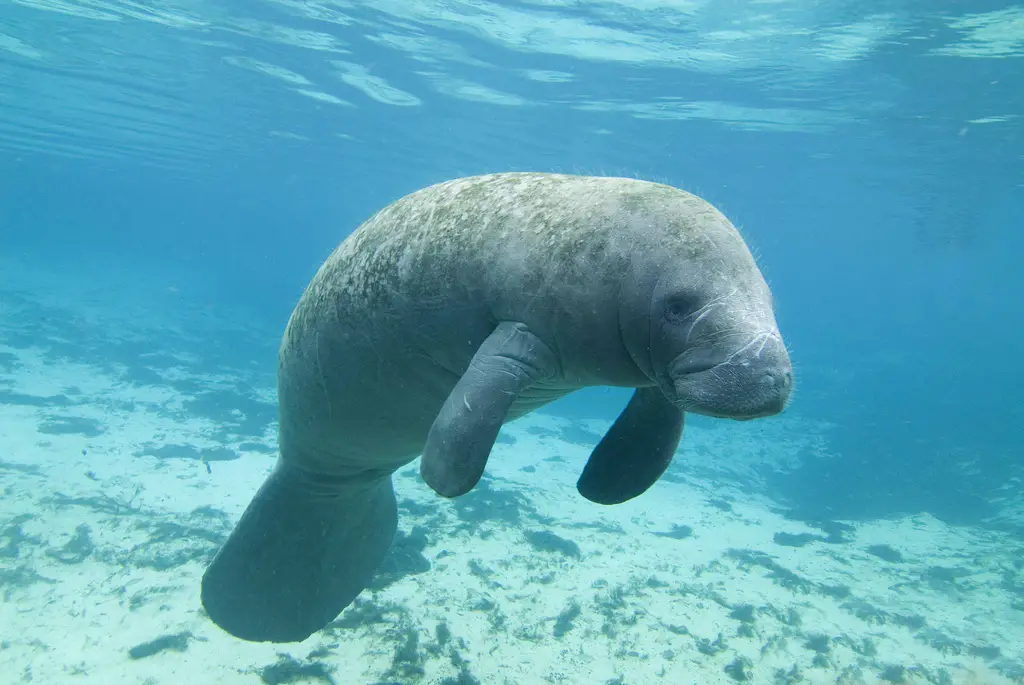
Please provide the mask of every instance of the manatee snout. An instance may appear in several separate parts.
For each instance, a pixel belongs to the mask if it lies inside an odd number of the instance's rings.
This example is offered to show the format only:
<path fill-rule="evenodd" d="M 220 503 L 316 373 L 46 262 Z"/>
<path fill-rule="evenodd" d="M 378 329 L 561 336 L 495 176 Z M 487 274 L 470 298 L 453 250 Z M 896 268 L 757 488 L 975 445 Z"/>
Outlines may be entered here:
<path fill-rule="evenodd" d="M 677 402 L 685 411 L 722 418 L 745 420 L 775 415 L 783 411 L 789 402 L 793 387 L 793 374 L 791 361 L 783 341 L 776 331 L 759 333 L 737 348 L 730 349 L 714 348 L 689 350 L 672 362 L 669 372 Z"/>

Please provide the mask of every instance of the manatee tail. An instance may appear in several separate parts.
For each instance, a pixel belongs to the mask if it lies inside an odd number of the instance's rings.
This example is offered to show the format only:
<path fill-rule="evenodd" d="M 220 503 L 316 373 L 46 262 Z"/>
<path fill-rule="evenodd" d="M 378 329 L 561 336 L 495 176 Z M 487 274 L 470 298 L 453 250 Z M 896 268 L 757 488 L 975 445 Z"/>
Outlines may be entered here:
<path fill-rule="evenodd" d="M 329 623 L 366 587 L 391 545 L 397 526 L 396 502 L 390 477 L 383 480 L 374 489 L 353 495 L 348 494 L 331 496 L 317 490 L 302 471 L 281 461 L 260 488 L 203 576 L 201 594 L 202 604 L 212 620 L 228 633 L 245 640 L 263 642 L 300 642 Z"/>

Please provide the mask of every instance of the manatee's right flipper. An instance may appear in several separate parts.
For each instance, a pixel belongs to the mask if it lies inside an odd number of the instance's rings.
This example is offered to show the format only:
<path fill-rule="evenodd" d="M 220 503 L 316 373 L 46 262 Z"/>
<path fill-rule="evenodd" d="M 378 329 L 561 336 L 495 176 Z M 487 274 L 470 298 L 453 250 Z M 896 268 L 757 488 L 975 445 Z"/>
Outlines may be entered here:
<path fill-rule="evenodd" d="M 516 322 L 501 322 L 479 347 L 466 370 L 447 398 L 429 432 L 422 454 L 420 469 L 422 478 L 437 493 L 446 497 L 455 497 L 470 491 L 481 477 L 494 442 L 514 402 L 524 390 L 537 381 L 555 375 L 558 370 L 558 360 L 552 350 L 523 324 Z"/>
<path fill-rule="evenodd" d="M 655 483 L 668 467 L 677 449 L 682 434 L 685 413 L 671 403 L 657 387 L 637 388 L 629 403 L 592 453 L 577 483 L 577 489 L 587 499 L 600 504 L 619 504 L 640 495 Z"/>
<path fill-rule="evenodd" d="M 389 549 L 397 526 L 396 503 L 390 477 L 357 494 L 325 487 L 326 481 L 280 461 L 261 487 L 203 576 L 201 594 L 203 606 L 212 620 L 227 632 L 244 640 L 266 642 L 300 642 L 332 621 L 367 585 Z"/>

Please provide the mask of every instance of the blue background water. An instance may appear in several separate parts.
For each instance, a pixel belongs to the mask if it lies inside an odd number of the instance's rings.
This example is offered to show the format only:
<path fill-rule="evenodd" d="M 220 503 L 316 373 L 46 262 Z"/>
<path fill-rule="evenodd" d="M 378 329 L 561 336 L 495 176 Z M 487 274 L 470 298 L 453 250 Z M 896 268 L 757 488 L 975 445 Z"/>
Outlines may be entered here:
<path fill-rule="evenodd" d="M 833 422 L 829 460 L 810 454 L 795 472 L 771 474 L 773 491 L 806 518 L 860 518 L 923 510 L 952 522 L 977 522 L 996 513 L 994 496 L 1024 474 L 1020 434 L 1024 303 L 1020 256 L 1024 248 L 1024 6 L 1000 2 L 887 2 L 430 2 L 105 2 L 16 0 L 0 6 L 0 250 L 89 279 L 96 270 L 165 285 L 226 315 L 244 316 L 268 331 L 265 349 L 233 348 L 228 334 L 208 342 L 208 362 L 225 362 L 224 350 L 272 369 L 277 337 L 304 284 L 334 245 L 378 207 L 421 186 L 461 175 L 504 170 L 541 170 L 628 175 L 668 182 L 701 194 L 727 212 L 754 246 L 779 301 L 779 320 L 798 364 L 799 390 L 792 412 Z M 561 402 L 552 410 L 574 415 L 613 417 L 626 396 L 601 389 Z"/>

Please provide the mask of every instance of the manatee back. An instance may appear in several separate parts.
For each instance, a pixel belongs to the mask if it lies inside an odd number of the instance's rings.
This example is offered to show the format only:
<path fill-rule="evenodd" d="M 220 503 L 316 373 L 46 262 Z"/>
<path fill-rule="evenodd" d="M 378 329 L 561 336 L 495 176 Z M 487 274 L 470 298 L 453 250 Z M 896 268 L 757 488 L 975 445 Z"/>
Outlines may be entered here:
<path fill-rule="evenodd" d="M 506 291 L 532 291 L 541 283 L 578 283 L 597 270 L 621 277 L 623 267 L 637 254 L 673 254 L 710 247 L 704 236 L 711 225 L 732 232 L 736 230 L 706 201 L 671 186 L 634 179 L 521 172 L 475 176 L 433 185 L 400 198 L 371 217 L 336 248 L 310 286 L 314 292 L 345 290 L 361 306 L 388 311 L 404 295 L 421 299 L 450 294 L 450 286 L 457 282 L 467 287 L 494 287 L 495 273 L 507 279 Z"/>

